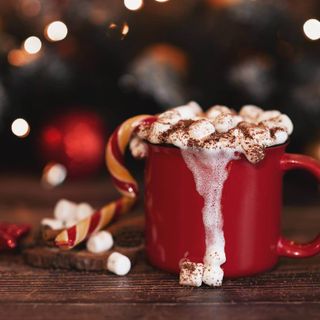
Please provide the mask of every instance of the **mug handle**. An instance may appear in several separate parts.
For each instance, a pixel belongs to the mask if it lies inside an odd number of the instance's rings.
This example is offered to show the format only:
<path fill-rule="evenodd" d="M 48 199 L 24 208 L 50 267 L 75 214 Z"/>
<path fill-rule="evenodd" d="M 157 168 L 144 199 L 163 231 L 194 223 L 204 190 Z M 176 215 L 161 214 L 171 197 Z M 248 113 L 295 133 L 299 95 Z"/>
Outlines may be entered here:
<path fill-rule="evenodd" d="M 298 244 L 281 236 L 278 241 L 277 247 L 277 251 L 280 256 L 290 257 L 295 258 L 299 258 L 310 257 L 316 255 L 320 253 L 320 233 L 313 241 L 303 244 Z M 314 159 L 308 156 L 296 154 L 289 154 L 285 153 L 282 157 L 280 161 L 281 170 L 286 171 L 294 169 L 304 169 L 310 172 L 320 181 L 320 163 Z"/>

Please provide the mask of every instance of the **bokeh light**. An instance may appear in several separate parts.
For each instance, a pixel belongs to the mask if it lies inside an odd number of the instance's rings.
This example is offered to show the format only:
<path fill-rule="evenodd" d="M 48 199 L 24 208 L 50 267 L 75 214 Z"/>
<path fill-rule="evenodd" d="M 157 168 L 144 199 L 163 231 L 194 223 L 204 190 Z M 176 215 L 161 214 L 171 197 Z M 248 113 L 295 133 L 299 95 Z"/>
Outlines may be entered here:
<path fill-rule="evenodd" d="M 14 135 L 15 135 L 18 137 L 22 138 L 27 137 L 30 131 L 30 127 L 28 123 L 25 119 L 21 118 L 18 118 L 12 122 L 11 129 Z"/>
<path fill-rule="evenodd" d="M 122 40 L 125 38 L 129 31 L 129 25 L 125 22 L 117 24 L 113 22 L 109 24 L 107 33 L 108 37 L 117 40 Z"/>
<path fill-rule="evenodd" d="M 43 170 L 42 179 L 43 184 L 46 186 L 51 187 L 55 187 L 63 183 L 65 180 L 67 176 L 67 170 L 65 166 L 59 163 L 55 163 L 51 162 L 47 164 Z"/>
<path fill-rule="evenodd" d="M 143 5 L 143 0 L 124 0 L 124 4 L 127 9 L 133 11 L 139 10 Z"/>
<path fill-rule="evenodd" d="M 28 37 L 24 42 L 23 46 L 26 52 L 30 54 L 35 54 L 39 52 L 41 50 L 42 44 L 41 40 L 38 37 L 34 36 L 30 36 L 32 37 Z"/>
<path fill-rule="evenodd" d="M 160 2 L 161 3 L 169 1 L 170 0 L 155 0 L 156 2 Z"/>
<path fill-rule="evenodd" d="M 320 21 L 316 19 L 309 19 L 304 23 L 303 28 L 304 34 L 307 35 L 305 36 L 311 40 L 316 40 L 320 39 Z"/>
<path fill-rule="evenodd" d="M 45 29 L 45 35 L 49 40 L 54 41 L 60 41 L 67 37 L 68 32 L 68 28 L 67 28 L 66 24 L 61 21 L 53 21 L 55 22 L 51 22 Z"/>

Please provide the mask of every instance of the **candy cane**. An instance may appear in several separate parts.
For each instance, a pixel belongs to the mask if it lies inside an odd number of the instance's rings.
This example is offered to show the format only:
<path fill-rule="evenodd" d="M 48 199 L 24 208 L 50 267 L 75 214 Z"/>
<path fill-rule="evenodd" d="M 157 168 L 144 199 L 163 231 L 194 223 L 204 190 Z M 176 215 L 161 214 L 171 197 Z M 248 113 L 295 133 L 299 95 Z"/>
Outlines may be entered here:
<path fill-rule="evenodd" d="M 145 115 L 140 115 L 129 119 L 119 126 L 111 136 L 106 147 L 106 163 L 112 178 L 113 183 L 122 196 L 120 199 L 111 202 L 106 205 L 87 218 L 82 220 L 75 225 L 62 231 L 56 236 L 55 241 L 56 246 L 66 249 L 70 249 L 88 238 L 91 234 L 100 230 L 110 223 L 114 218 L 124 213 L 128 212 L 135 203 L 137 199 L 138 191 L 138 186 L 136 181 L 129 172 L 124 165 L 124 161 L 123 156 L 132 134 L 139 125 L 143 122 L 152 122 L 155 120 L 155 116 Z"/>

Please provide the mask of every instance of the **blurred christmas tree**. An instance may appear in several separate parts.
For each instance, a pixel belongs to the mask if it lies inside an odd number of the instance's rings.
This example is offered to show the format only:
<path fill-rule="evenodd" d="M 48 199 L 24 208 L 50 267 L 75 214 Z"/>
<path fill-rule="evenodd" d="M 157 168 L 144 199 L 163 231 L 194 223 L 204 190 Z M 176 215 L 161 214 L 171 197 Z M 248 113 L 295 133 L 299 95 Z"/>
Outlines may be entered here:
<path fill-rule="evenodd" d="M 2 169 L 17 165 L 38 168 L 40 131 L 55 117 L 63 115 L 66 111 L 75 109 L 89 111 L 103 119 L 105 132 L 110 131 L 121 121 L 133 114 L 158 112 L 162 109 L 194 99 L 206 108 L 213 104 L 227 104 L 237 109 L 243 104 L 257 104 L 265 108 L 276 108 L 288 114 L 293 120 L 295 127 L 292 150 L 303 151 L 308 144 L 310 152 L 320 158 L 320 135 L 320 65 L 319 54 L 320 22 L 316 19 L 320 13 L 320 5 L 318 0 L 299 1 L 285 0 L 188 0 L 184 1 L 170 0 L 106 0 L 19 0 L 0 2 L 0 98 L 1 144 L 3 152 L 0 162 Z M 28 139 L 18 140 L 10 130 L 12 121 L 20 117 L 28 121 Z"/>

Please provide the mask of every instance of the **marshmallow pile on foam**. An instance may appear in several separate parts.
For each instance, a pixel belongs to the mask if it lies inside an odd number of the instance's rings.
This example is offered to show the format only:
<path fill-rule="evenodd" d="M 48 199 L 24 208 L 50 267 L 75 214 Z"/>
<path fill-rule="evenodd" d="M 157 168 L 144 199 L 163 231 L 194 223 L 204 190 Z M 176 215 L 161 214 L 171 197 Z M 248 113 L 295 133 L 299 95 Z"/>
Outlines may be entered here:
<path fill-rule="evenodd" d="M 244 154 L 250 162 L 255 163 L 261 161 L 264 157 L 266 147 L 273 146 L 286 142 L 293 129 L 293 124 L 287 115 L 283 114 L 276 110 L 266 111 L 254 105 L 247 105 L 242 107 L 239 113 L 225 106 L 218 105 L 209 108 L 205 113 L 196 102 L 191 102 L 186 105 L 177 107 L 164 112 L 157 117 L 156 121 L 151 124 L 144 123 L 139 126 L 136 137 L 140 138 L 141 143 L 145 140 L 154 144 L 169 144 L 174 145 L 182 149 L 196 149 L 215 150 L 230 149 Z M 140 155 L 140 157 L 146 155 L 146 146 L 142 147 L 138 140 L 135 140 L 134 146 L 131 147 L 131 151 Z M 135 149 L 139 148 L 140 152 Z"/>

